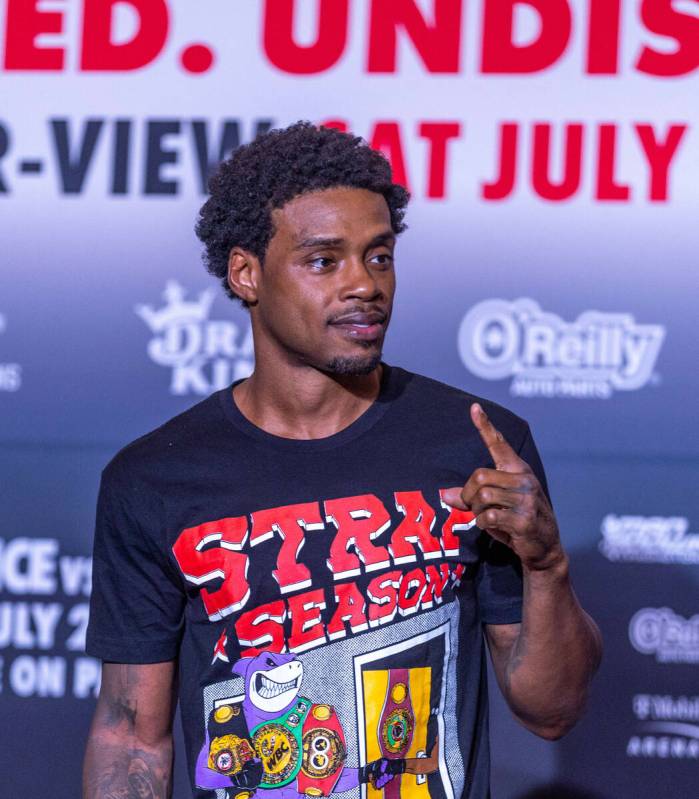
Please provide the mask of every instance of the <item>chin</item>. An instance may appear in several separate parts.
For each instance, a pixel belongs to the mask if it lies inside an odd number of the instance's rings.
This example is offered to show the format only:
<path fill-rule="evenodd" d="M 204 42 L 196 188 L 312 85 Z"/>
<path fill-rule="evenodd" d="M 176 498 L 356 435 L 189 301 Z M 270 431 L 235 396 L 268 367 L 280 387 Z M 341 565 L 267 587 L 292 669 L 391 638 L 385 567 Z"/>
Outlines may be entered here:
<path fill-rule="evenodd" d="M 342 375 L 352 375 L 357 376 L 369 374 L 375 370 L 381 361 L 381 352 L 376 353 L 352 356 L 338 356 L 331 359 L 326 365 L 323 370 L 331 374 Z"/>

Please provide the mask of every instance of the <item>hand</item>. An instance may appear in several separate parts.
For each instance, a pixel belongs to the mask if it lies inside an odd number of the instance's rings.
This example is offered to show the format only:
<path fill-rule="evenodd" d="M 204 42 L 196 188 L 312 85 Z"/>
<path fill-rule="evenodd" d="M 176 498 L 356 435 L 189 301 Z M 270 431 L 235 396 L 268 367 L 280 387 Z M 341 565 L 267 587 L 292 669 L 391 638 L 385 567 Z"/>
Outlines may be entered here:
<path fill-rule="evenodd" d="M 360 783 L 370 782 L 375 789 L 380 789 L 393 779 L 395 775 L 404 773 L 405 769 L 405 760 L 401 758 L 397 759 L 393 759 L 381 758 L 366 765 L 361 768 L 359 778 Z"/>
<path fill-rule="evenodd" d="M 521 459 L 491 422 L 479 404 L 471 404 L 471 418 L 491 456 L 496 469 L 477 468 L 462 488 L 447 489 L 443 494 L 444 501 L 451 506 L 474 513 L 478 527 L 509 547 L 518 555 L 524 567 L 533 570 L 545 570 L 562 561 L 565 557 L 560 541 L 557 523 L 551 507 L 538 480 L 528 465 Z"/>
<path fill-rule="evenodd" d="M 264 773 L 263 765 L 261 760 L 257 758 L 252 758 L 243 764 L 242 768 L 238 773 L 231 776 L 231 784 L 237 788 L 250 790 L 254 791 L 260 784 Z"/>

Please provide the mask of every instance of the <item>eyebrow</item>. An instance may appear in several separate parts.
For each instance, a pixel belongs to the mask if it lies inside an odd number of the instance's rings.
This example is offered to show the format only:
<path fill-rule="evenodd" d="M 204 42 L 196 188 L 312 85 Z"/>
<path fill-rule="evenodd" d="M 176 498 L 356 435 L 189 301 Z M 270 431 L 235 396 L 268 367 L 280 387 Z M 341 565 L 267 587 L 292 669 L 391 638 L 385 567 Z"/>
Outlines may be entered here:
<path fill-rule="evenodd" d="M 341 238 L 313 237 L 303 240 L 296 245 L 295 249 L 304 249 L 320 247 L 320 248 L 327 247 L 336 247 L 340 245 L 345 241 Z"/>
<path fill-rule="evenodd" d="M 319 237 L 310 237 L 299 242 L 295 248 L 295 250 L 317 248 L 331 248 L 341 246 L 346 241 L 341 238 Z M 369 242 L 368 247 L 376 246 L 380 244 L 391 243 L 395 242 L 395 234 L 391 231 L 381 232 Z"/>

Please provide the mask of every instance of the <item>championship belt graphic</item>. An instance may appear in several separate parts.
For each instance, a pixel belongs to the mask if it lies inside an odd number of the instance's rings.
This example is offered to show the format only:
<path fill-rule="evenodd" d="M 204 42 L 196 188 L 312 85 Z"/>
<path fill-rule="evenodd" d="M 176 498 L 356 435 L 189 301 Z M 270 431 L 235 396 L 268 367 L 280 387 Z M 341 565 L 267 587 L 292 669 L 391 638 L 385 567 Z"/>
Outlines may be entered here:
<path fill-rule="evenodd" d="M 212 739 L 210 746 L 208 764 L 209 768 L 230 776 L 238 773 L 246 762 L 254 757 L 254 753 L 248 741 L 233 735 L 227 735 Z"/>
<path fill-rule="evenodd" d="M 411 746 L 415 722 L 415 716 L 413 711 L 409 688 L 409 673 L 407 669 L 389 669 L 388 674 L 388 683 L 386 696 L 379 722 L 379 744 L 382 756 L 388 759 L 406 758 Z M 398 799 L 400 795 L 401 776 L 397 776 L 384 787 L 384 795 L 386 799 Z"/>
<path fill-rule="evenodd" d="M 363 760 L 368 764 L 381 758 L 392 761 L 403 760 L 404 772 L 397 774 L 381 788 L 375 788 L 372 784 L 366 785 L 367 799 L 430 799 L 429 786 L 425 775 L 432 773 L 437 769 L 437 762 L 426 759 L 427 753 L 428 726 L 431 715 L 432 681 L 432 671 L 430 667 L 419 667 L 407 668 L 398 666 L 394 668 L 367 668 L 363 673 L 363 696 L 366 749 Z M 434 755 L 438 755 L 438 748 L 434 747 Z"/>
<path fill-rule="evenodd" d="M 391 669 L 388 675 L 388 687 L 386 699 L 379 723 L 380 731 L 379 737 L 382 756 L 392 759 L 406 756 L 411 744 L 415 720 L 411 702 L 409 688 L 409 675 L 407 669 Z"/>
<path fill-rule="evenodd" d="M 289 784 L 297 775 L 301 769 L 302 755 L 302 734 L 303 724 L 311 707 L 311 702 L 305 698 L 299 697 L 291 709 L 276 719 L 258 724 L 252 731 L 252 745 L 257 755 L 262 761 L 264 771 L 259 787 L 263 789 L 279 787 Z"/>
<path fill-rule="evenodd" d="M 208 726 L 210 742 L 207 767 L 220 773 L 231 776 L 240 772 L 246 762 L 255 757 L 249 738 L 247 728 L 240 705 L 236 704 L 226 704 L 214 709 L 210 714 Z"/>
<path fill-rule="evenodd" d="M 303 728 L 303 754 L 301 770 L 298 775 L 297 784 L 299 793 L 312 797 L 328 796 L 332 791 L 339 777 L 346 758 L 346 743 L 342 728 L 334 709 L 328 705 L 318 704 L 312 706 L 311 711 L 307 716 Z"/>

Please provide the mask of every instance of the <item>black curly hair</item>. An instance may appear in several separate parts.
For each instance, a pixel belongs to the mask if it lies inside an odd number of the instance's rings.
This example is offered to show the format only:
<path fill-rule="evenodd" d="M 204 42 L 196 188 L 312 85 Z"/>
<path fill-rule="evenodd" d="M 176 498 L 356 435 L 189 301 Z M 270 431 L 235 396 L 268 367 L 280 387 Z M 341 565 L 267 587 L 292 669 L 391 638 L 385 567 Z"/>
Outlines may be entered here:
<path fill-rule="evenodd" d="M 204 261 L 208 271 L 219 279 L 230 298 L 239 299 L 227 283 L 228 262 L 231 248 L 238 246 L 254 254 L 263 264 L 267 246 L 275 233 L 270 213 L 301 194 L 336 187 L 363 188 L 383 195 L 389 208 L 392 229 L 397 234 L 406 229 L 403 220 L 409 196 L 405 188 L 393 182 L 390 164 L 382 154 L 370 148 L 363 139 L 331 128 L 317 127 L 306 121 L 300 121 L 286 128 L 273 130 L 258 136 L 254 141 L 235 150 L 229 158 L 221 162 L 209 181 L 210 196 L 200 210 L 195 229 L 196 234 L 205 246 Z"/>

